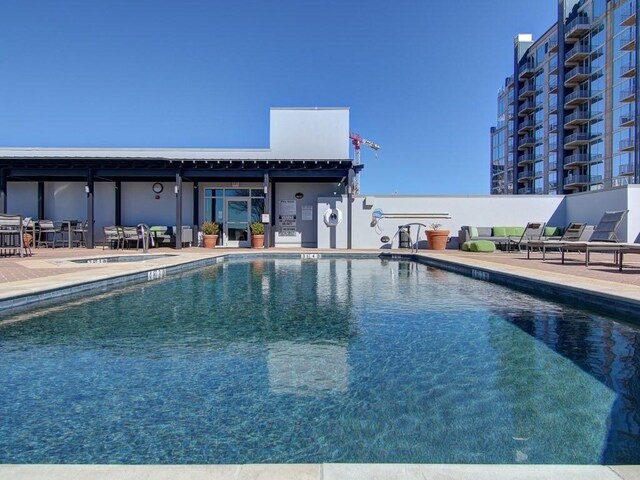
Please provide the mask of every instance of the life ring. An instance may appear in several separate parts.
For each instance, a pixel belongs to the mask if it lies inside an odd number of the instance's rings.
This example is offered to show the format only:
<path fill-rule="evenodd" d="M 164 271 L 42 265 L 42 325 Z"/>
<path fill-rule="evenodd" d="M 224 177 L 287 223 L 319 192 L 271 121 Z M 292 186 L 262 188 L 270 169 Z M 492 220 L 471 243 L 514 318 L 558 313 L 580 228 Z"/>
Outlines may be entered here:
<path fill-rule="evenodd" d="M 340 209 L 336 208 L 332 209 L 333 208 L 329 208 L 325 211 L 324 216 L 324 223 L 329 227 L 335 227 L 342 222 L 342 213 Z"/>

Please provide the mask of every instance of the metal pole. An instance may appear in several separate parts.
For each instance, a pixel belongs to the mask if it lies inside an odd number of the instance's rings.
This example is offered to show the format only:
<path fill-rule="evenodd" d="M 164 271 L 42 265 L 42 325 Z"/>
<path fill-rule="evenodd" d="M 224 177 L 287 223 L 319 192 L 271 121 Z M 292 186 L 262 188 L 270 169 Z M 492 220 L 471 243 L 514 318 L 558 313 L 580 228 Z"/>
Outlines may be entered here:
<path fill-rule="evenodd" d="M 115 225 L 120 226 L 122 225 L 121 196 L 121 182 L 116 180 L 115 185 Z"/>
<path fill-rule="evenodd" d="M 40 181 L 38 183 L 38 200 L 37 198 L 38 204 L 37 206 L 38 210 L 38 219 L 44 219 L 45 213 L 44 214 L 45 209 L 44 192 L 44 182 Z"/>
<path fill-rule="evenodd" d="M 94 182 L 93 171 L 90 170 L 87 176 L 87 183 L 85 187 L 86 192 L 87 196 L 87 229 L 86 248 L 91 249 L 95 248 L 94 247 Z"/>
<path fill-rule="evenodd" d="M 269 174 L 265 172 L 263 181 L 264 201 L 264 213 L 269 215 L 269 220 L 271 220 L 271 200 L 270 193 L 271 187 L 269 179 Z M 265 241 L 264 248 L 270 248 L 271 228 L 271 221 L 265 224 Z"/>
<path fill-rule="evenodd" d="M 8 213 L 7 208 L 7 175 L 5 169 L 0 169 L 0 213 L 4 214 Z"/>
<path fill-rule="evenodd" d="M 174 190 L 176 197 L 176 229 L 175 234 L 176 242 L 175 249 L 182 249 L 182 175 L 179 171 L 176 175 L 176 180 Z"/>
<path fill-rule="evenodd" d="M 348 170 L 347 189 L 347 249 L 352 249 L 352 205 L 354 198 L 354 183 L 355 173 L 352 168 Z"/>

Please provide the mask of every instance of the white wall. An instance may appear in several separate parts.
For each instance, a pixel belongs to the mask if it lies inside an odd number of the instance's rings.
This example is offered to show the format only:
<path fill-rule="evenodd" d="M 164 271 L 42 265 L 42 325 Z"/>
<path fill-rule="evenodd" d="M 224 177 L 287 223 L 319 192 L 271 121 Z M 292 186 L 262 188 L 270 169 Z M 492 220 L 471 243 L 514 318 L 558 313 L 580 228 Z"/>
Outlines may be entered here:
<path fill-rule="evenodd" d="M 322 197 L 318 198 L 317 213 L 318 248 L 347 248 L 347 243 L 348 218 L 347 209 L 348 205 L 347 203 L 348 197 L 345 195 L 338 196 Z M 329 209 L 337 209 L 342 212 L 342 222 L 335 227 L 327 226 L 324 221 L 325 212 Z M 365 248 L 354 243 L 353 248 Z"/>
<path fill-rule="evenodd" d="M 176 197 L 174 191 L 175 182 L 161 182 L 165 189 L 159 194 L 155 194 L 152 189 L 154 182 L 122 182 L 121 203 L 122 224 L 135 226 L 143 222 L 149 226 L 158 225 L 174 226 L 176 222 Z M 182 225 L 193 225 L 193 183 L 183 182 L 182 187 Z"/>
<path fill-rule="evenodd" d="M 602 216 L 605 211 L 610 211 L 625 210 L 629 209 L 628 202 L 628 188 L 625 186 L 607 190 L 602 190 L 578 193 L 566 196 L 566 215 L 570 222 L 584 222 L 590 225 L 597 225 Z M 631 241 L 633 241 L 638 232 L 628 228 L 629 218 L 626 218 L 621 225 L 617 234 L 619 238 L 626 242 L 629 236 Z"/>
<path fill-rule="evenodd" d="M 18 214 L 24 217 L 30 217 L 36 219 L 38 215 L 37 194 L 37 182 L 7 182 L 7 213 L 12 214 Z"/>
<path fill-rule="evenodd" d="M 627 218 L 627 241 L 640 243 L 640 185 L 628 185 L 627 194 L 628 192 L 627 203 L 627 208 L 630 210 Z"/>
<path fill-rule="evenodd" d="M 457 237 L 459 228 L 464 225 L 483 226 L 524 226 L 529 222 L 541 221 L 553 226 L 565 226 L 567 222 L 564 209 L 563 196 L 419 196 L 406 196 L 371 195 L 356 197 L 353 206 L 353 248 L 382 248 L 383 244 L 379 239 L 383 236 L 394 237 L 400 225 L 415 222 L 424 224 L 428 226 L 433 223 L 440 223 L 442 229 L 449 229 L 451 237 Z M 377 226 L 372 226 L 372 213 L 374 209 L 381 209 L 386 214 L 409 214 L 416 213 L 449 214 L 450 219 L 434 219 L 414 217 L 402 218 L 387 217 L 379 220 Z M 453 240 L 448 248 L 457 248 L 457 242 Z M 415 241 L 415 230 L 412 230 L 412 237 Z M 396 238 L 393 247 L 398 247 Z M 421 232 L 421 241 L 425 237 Z"/>
<path fill-rule="evenodd" d="M 270 114 L 270 143 L 272 158 L 279 159 L 349 159 L 349 108 L 288 109 L 272 108 Z"/>

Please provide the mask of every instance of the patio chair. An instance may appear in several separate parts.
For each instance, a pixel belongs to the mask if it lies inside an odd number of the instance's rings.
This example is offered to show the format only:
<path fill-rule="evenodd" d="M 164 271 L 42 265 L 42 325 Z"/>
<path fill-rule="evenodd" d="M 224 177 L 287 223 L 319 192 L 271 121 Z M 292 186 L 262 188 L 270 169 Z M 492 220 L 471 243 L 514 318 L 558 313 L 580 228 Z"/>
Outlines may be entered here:
<path fill-rule="evenodd" d="M 24 255 L 23 250 L 23 237 L 24 229 L 22 216 L 18 215 L 14 215 L 0 214 L 0 255 L 6 255 L 12 252 L 13 254 L 18 253 L 21 257 Z"/>
<path fill-rule="evenodd" d="M 582 238 L 583 233 L 586 227 L 586 223 L 570 223 L 565 230 L 564 233 L 560 239 L 548 239 L 530 240 L 526 242 L 527 259 L 530 259 L 530 254 L 533 249 L 539 249 L 542 253 L 542 260 L 544 261 L 546 257 L 546 251 L 559 249 L 560 245 L 566 242 L 571 242 L 575 241 L 586 240 L 588 237 Z M 590 236 L 593 230 L 589 230 L 589 236 Z"/>
<path fill-rule="evenodd" d="M 88 220 L 84 222 L 78 222 L 74 225 L 72 229 L 73 237 L 73 244 L 77 244 L 78 247 L 86 247 L 86 238 L 88 230 Z"/>
<path fill-rule="evenodd" d="M 55 249 L 56 243 L 56 238 L 58 235 L 62 235 L 61 231 L 59 227 L 55 225 L 54 221 L 50 220 L 39 220 L 37 226 L 38 233 L 36 241 L 36 248 L 42 246 L 46 247 L 50 246 Z"/>
<path fill-rule="evenodd" d="M 115 249 L 120 249 L 123 237 L 121 232 L 121 228 L 116 226 L 103 226 L 103 231 L 105 238 L 105 242 L 103 245 L 103 251 L 106 244 L 110 246 L 109 247 L 113 249 L 115 244 Z"/>
<path fill-rule="evenodd" d="M 588 241 L 566 242 L 560 246 L 562 263 L 564 264 L 565 257 L 565 253 L 570 251 L 585 252 L 585 266 L 589 266 L 589 256 L 591 252 L 597 251 L 614 253 L 616 262 L 618 262 L 617 255 L 622 245 L 617 236 L 617 230 L 628 212 L 628 210 L 622 210 L 620 211 L 613 211 L 605 212 L 590 237 Z"/>
<path fill-rule="evenodd" d="M 139 248 L 140 240 L 140 236 L 138 232 L 138 227 L 130 227 L 124 226 L 126 227 L 121 227 L 122 239 L 122 245 L 123 249 L 127 244 L 135 243 L 136 249 L 137 251 Z"/>
<path fill-rule="evenodd" d="M 527 224 L 523 233 L 518 240 L 513 239 L 515 238 L 509 237 L 507 244 L 507 252 L 510 252 L 513 246 L 517 247 L 518 251 L 521 251 L 522 247 L 526 246 L 527 242 L 530 241 L 540 240 L 544 232 L 545 226 L 545 222 L 531 222 Z"/>

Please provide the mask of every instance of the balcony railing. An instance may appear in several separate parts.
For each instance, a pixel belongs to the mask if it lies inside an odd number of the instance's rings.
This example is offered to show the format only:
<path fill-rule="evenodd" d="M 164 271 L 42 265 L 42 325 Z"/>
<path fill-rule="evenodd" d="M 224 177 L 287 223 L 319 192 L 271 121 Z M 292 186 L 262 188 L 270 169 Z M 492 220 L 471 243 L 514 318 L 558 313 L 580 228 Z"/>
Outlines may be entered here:
<path fill-rule="evenodd" d="M 620 92 L 619 101 L 624 103 L 633 102 L 635 99 L 635 90 L 631 89 L 627 89 L 629 90 L 624 90 Z"/>
<path fill-rule="evenodd" d="M 529 154 L 525 154 L 518 157 L 518 164 L 519 166 L 534 162 L 535 158 L 533 155 Z"/>
<path fill-rule="evenodd" d="M 556 151 L 557 149 L 557 143 L 549 143 L 548 146 L 548 150 L 551 151 Z"/>
<path fill-rule="evenodd" d="M 635 168 L 634 164 L 620 164 L 619 167 L 618 171 L 618 175 L 631 175 L 635 174 Z"/>
<path fill-rule="evenodd" d="M 589 176 L 585 175 L 572 174 L 567 176 L 564 180 L 564 185 L 566 186 L 575 185 L 588 184 L 589 182 Z"/>
<path fill-rule="evenodd" d="M 548 129 L 550 133 L 553 133 L 557 131 L 557 124 L 553 123 L 555 124 L 549 124 Z"/>
<path fill-rule="evenodd" d="M 576 146 L 586 144 L 589 142 L 590 137 L 589 133 L 583 132 L 577 132 L 566 137 L 565 138 L 565 147 Z"/>
<path fill-rule="evenodd" d="M 636 14 L 634 9 L 630 9 L 628 13 L 623 13 L 621 16 L 621 20 L 620 25 L 623 26 L 634 26 L 635 24 L 636 18 Z"/>
<path fill-rule="evenodd" d="M 536 140 L 533 136 L 527 135 L 529 136 L 522 137 L 519 139 L 518 146 L 519 149 L 523 149 L 528 148 L 534 145 Z"/>
<path fill-rule="evenodd" d="M 536 103 L 533 101 L 529 100 L 520 105 L 519 110 L 518 112 L 520 116 L 530 113 L 536 109 Z"/>
<path fill-rule="evenodd" d="M 531 169 L 526 169 L 517 173 L 519 174 L 517 176 L 518 180 L 530 179 L 534 177 L 534 171 Z"/>
<path fill-rule="evenodd" d="M 557 39 L 550 39 L 548 43 L 548 48 L 549 52 L 554 52 L 558 50 L 558 43 Z"/>
<path fill-rule="evenodd" d="M 629 34 L 622 35 L 619 41 L 619 46 L 620 50 L 635 50 L 636 40 L 635 31 L 632 30 Z"/>
<path fill-rule="evenodd" d="M 548 163 L 548 169 L 551 170 L 556 170 L 557 168 L 557 161 L 551 161 L 549 162 Z"/>
<path fill-rule="evenodd" d="M 527 78 L 532 77 L 535 73 L 536 66 L 529 62 L 527 62 L 519 68 L 519 77 L 522 78 Z"/>
<path fill-rule="evenodd" d="M 591 95 L 589 89 L 582 88 L 571 93 L 565 96 L 565 107 L 574 106 L 578 105 L 587 101 L 588 101 Z"/>
<path fill-rule="evenodd" d="M 578 16 L 566 25 L 565 30 L 565 39 L 568 41 L 575 41 L 583 34 L 589 31 L 590 27 L 590 22 L 587 16 Z"/>
<path fill-rule="evenodd" d="M 569 86 L 576 85 L 587 79 L 591 73 L 591 67 L 579 66 L 575 67 L 566 74 L 565 77 L 564 85 Z"/>
<path fill-rule="evenodd" d="M 588 122 L 591 116 L 590 112 L 584 111 L 577 111 L 565 117 L 565 127 L 572 126 L 576 126 Z"/>
<path fill-rule="evenodd" d="M 518 188 L 517 193 L 520 194 L 530 194 L 532 193 L 532 189 L 529 187 L 526 187 L 522 188 Z"/>
<path fill-rule="evenodd" d="M 555 78 L 549 81 L 549 93 L 553 93 L 557 91 L 558 87 L 558 81 L 556 76 Z"/>
<path fill-rule="evenodd" d="M 572 64 L 581 60 L 588 57 L 591 51 L 591 47 L 588 45 L 583 45 L 579 44 L 575 46 L 565 54 L 565 64 Z"/>
<path fill-rule="evenodd" d="M 622 65 L 620 68 L 620 77 L 625 78 L 627 78 L 635 76 L 636 68 L 634 64 L 628 64 L 626 65 Z"/>
<path fill-rule="evenodd" d="M 549 184 L 549 188 L 553 189 L 557 188 L 557 181 L 549 181 L 548 186 Z"/>
<path fill-rule="evenodd" d="M 630 138 L 628 139 L 624 139 L 620 140 L 619 145 L 619 150 L 622 151 L 627 151 L 634 150 L 635 144 L 635 143 L 634 139 Z"/>
<path fill-rule="evenodd" d="M 520 91 L 519 92 L 519 99 L 524 99 L 528 97 L 533 96 L 535 95 L 536 91 L 535 85 L 531 83 L 527 83 L 529 84 L 524 85 Z"/>
<path fill-rule="evenodd" d="M 564 164 L 564 169 L 571 169 L 581 165 L 585 165 L 589 163 L 589 154 L 576 154 L 565 157 Z"/>
<path fill-rule="evenodd" d="M 549 108 L 549 112 L 552 113 L 557 112 L 557 102 L 552 102 L 554 103 L 549 103 L 548 108 Z"/>
<path fill-rule="evenodd" d="M 528 118 L 519 124 L 519 126 L 518 133 L 525 132 L 525 131 L 534 129 L 536 124 L 535 119 Z"/>
<path fill-rule="evenodd" d="M 635 115 L 631 114 L 624 114 L 619 117 L 619 126 L 624 127 L 633 126 L 635 123 Z"/>

